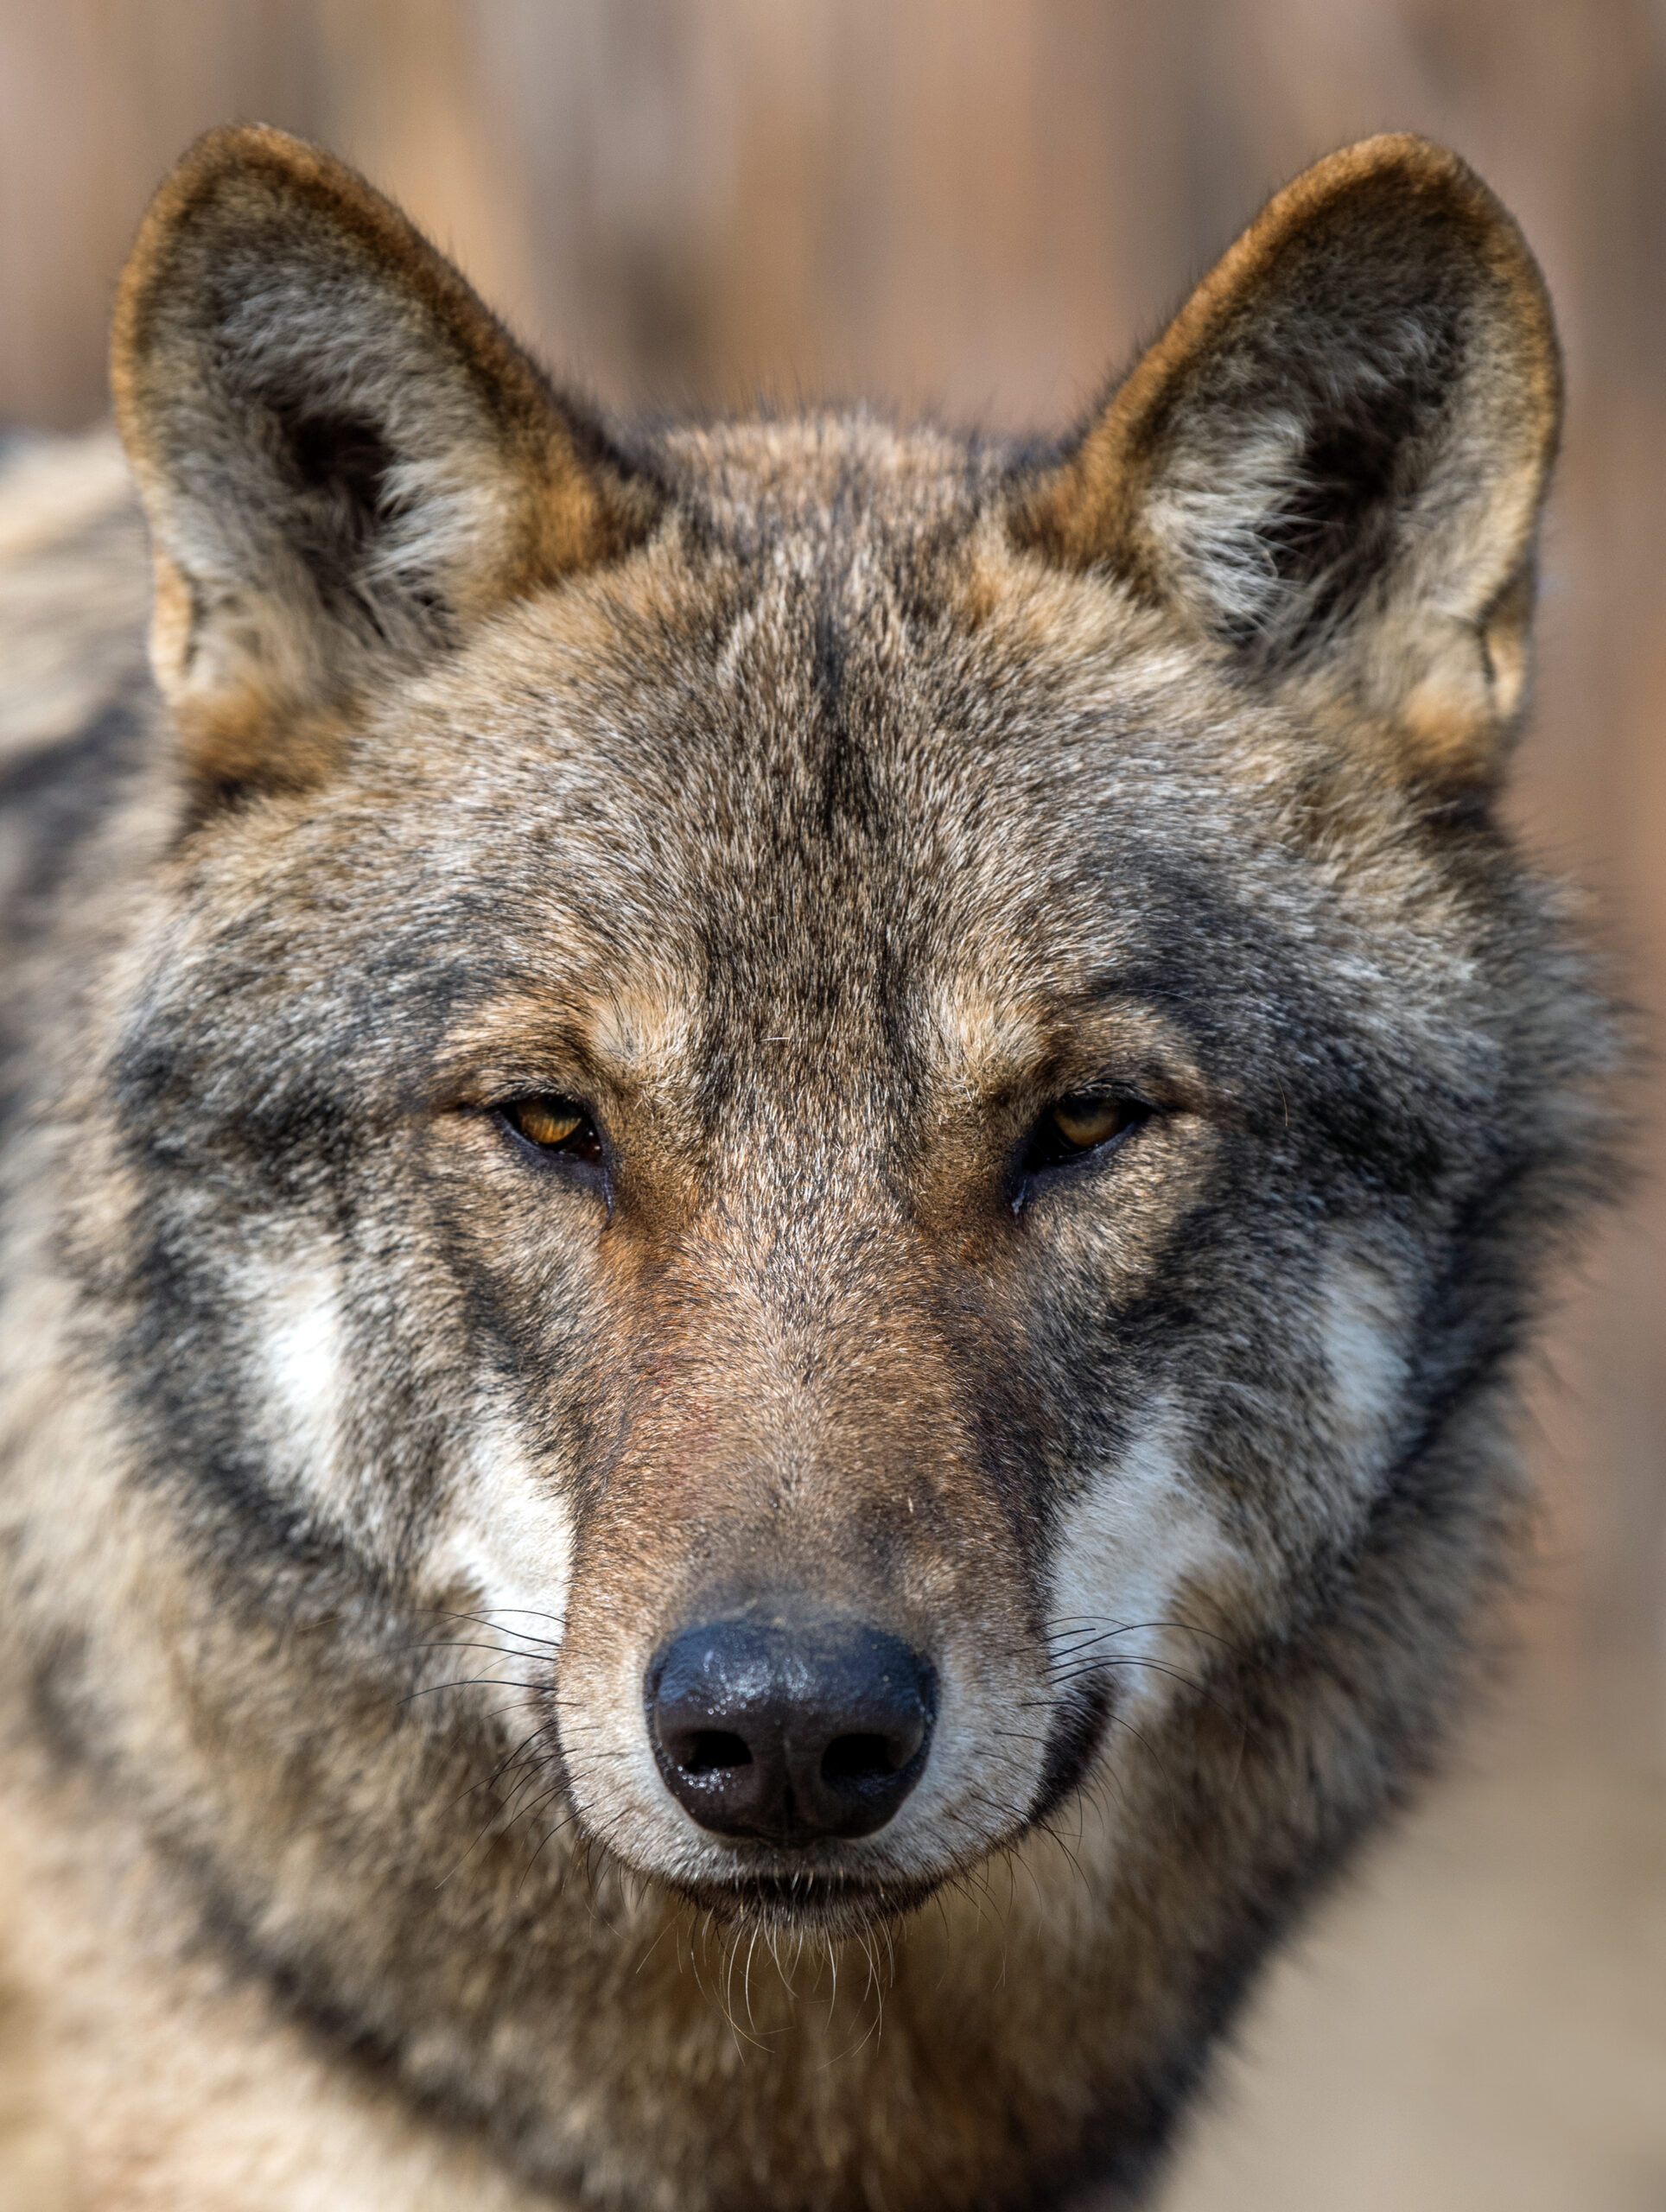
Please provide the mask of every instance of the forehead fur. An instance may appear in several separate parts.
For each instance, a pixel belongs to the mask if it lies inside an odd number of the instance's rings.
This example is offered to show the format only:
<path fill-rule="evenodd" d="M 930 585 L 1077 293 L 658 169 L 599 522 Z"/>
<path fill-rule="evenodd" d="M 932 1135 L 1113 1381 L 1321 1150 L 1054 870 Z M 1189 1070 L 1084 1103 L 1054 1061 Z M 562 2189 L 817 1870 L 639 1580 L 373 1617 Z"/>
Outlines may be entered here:
<path fill-rule="evenodd" d="M 906 995 L 953 1059 L 994 1074 L 1044 1055 L 1059 1000 L 1218 955 L 1222 899 L 1260 931 L 1320 905 L 1450 948 L 1451 899 L 1408 799 L 1279 694 L 1249 696 L 1174 623 L 1106 579 L 1057 570 L 1009 544 L 997 508 L 1006 459 L 931 431 L 902 434 L 861 416 L 675 432 L 659 462 L 676 502 L 665 530 L 629 560 L 508 608 L 457 655 L 393 691 L 361 727 L 328 800 L 278 798 L 213 835 L 210 875 L 234 874 L 258 906 L 296 868 L 335 878 L 344 906 L 393 923 L 410 957 L 429 967 L 472 938 L 495 996 L 576 1007 L 610 1058 L 668 1064 L 691 1043 L 687 1008 L 700 995 L 757 1035 L 824 1041 L 836 1003 L 846 1050 Z"/>

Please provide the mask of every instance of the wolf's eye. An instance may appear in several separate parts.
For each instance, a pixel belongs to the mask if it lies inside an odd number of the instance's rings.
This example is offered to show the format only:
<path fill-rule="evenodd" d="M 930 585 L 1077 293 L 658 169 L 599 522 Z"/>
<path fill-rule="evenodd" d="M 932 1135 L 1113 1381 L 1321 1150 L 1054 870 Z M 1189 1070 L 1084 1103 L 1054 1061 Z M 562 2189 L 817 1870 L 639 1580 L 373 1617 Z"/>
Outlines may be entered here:
<path fill-rule="evenodd" d="M 603 1156 L 599 1136 L 589 1116 L 575 1102 L 551 1094 L 531 1094 L 502 1102 L 495 1111 L 518 1136 L 543 1153 L 556 1154 L 588 1164 L 601 1164 Z"/>
<path fill-rule="evenodd" d="M 1021 1162 L 1020 1173 L 1025 1177 L 1102 1152 L 1150 1116 L 1151 1109 L 1135 1099 L 1123 1096 L 1083 1092 L 1071 1094 L 1054 1103 L 1033 1130 Z"/>
<path fill-rule="evenodd" d="M 1127 1101 L 1120 1098 L 1074 1096 L 1061 1102 L 1052 1109 L 1051 1122 L 1059 1138 L 1067 1145 L 1079 1150 L 1093 1149 L 1121 1132 L 1129 1123 L 1131 1113 Z"/>

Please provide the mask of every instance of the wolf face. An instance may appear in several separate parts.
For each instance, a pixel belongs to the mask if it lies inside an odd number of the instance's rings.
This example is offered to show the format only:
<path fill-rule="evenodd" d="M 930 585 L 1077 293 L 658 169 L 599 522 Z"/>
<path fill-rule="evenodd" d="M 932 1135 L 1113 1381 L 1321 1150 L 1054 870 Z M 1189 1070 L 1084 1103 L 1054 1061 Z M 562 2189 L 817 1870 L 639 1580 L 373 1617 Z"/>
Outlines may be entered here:
<path fill-rule="evenodd" d="M 852 416 L 687 429 L 619 448 L 555 393 L 403 219 L 336 164 L 270 131 L 205 140 L 158 197 L 124 282 L 115 359 L 120 416 L 156 551 L 154 664 L 176 733 L 180 804 L 135 893 L 54 1128 L 80 1344 L 117 1408 L 104 1471 L 150 1575 L 102 1615 L 76 1538 L 53 1536 L 99 1735 L 254 1957 L 506 2144 L 524 2171 L 628 2203 L 993 2203 L 1138 2168 L 1267 1934 L 1426 1752 L 1513 1506 L 1500 1409 L 1546 1251 L 1594 1177 L 1609 1039 L 1551 897 L 1514 854 L 1491 804 L 1523 700 L 1534 533 L 1558 419 L 1556 352 L 1539 277 L 1510 220 L 1460 163 L 1414 140 L 1378 140 L 1326 162 L 1275 200 L 1082 434 L 1041 460 Z M 724 2071 L 722 2020 L 639 1959 L 684 1908 L 822 1942 L 890 1929 L 900 2025 L 835 2080 L 801 2018 L 764 2086 Z M 1003 1855 L 1035 1888 L 1011 2022 L 1000 2020 L 965 1900 Z M 582 1861 L 621 1916 L 604 1928 L 566 1883 Z M 952 1938 L 950 1974 L 912 1909 L 932 1897 Z"/>

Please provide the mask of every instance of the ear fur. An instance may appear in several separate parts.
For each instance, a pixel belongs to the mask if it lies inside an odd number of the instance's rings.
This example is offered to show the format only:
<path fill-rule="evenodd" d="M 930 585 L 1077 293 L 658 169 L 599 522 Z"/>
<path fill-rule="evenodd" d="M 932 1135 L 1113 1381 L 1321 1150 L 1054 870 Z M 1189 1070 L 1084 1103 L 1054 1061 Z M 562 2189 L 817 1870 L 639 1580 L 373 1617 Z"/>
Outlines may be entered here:
<path fill-rule="evenodd" d="M 306 782 L 327 766 L 343 715 L 378 677 L 453 645 L 497 605 L 623 553 L 652 527 L 658 499 L 579 412 L 562 400 L 453 269 L 394 207 L 348 168 L 315 149 L 265 127 L 213 130 L 189 151 L 153 200 L 119 285 L 111 371 L 118 421 L 149 519 L 157 573 L 151 658 L 193 772 L 211 786 Z"/>
<path fill-rule="evenodd" d="M 1515 223 L 1492 194 L 1455 156 L 1413 137 L 1380 137 L 1322 160 L 1278 195 L 1222 260 L 1060 463 L 1021 487 L 1013 514 L 1017 537 L 1061 564 L 1114 571 L 1146 598 L 1173 608 L 1247 671 L 1302 675 L 1351 715 L 1389 727 L 1406 771 L 1447 782 L 1485 782 L 1496 770 L 1524 699 L 1536 528 L 1558 437 L 1561 382 L 1553 321 L 1542 276 Z"/>

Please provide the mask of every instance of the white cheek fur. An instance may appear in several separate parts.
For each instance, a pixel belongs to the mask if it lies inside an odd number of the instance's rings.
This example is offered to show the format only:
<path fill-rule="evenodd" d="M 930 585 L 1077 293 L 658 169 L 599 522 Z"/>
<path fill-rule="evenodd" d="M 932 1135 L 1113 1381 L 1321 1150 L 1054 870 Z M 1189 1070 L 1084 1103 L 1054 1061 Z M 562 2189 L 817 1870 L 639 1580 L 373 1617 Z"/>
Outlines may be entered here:
<path fill-rule="evenodd" d="M 536 1640 L 553 1658 L 569 1598 L 574 1538 L 570 1511 L 555 1485 L 535 1471 L 509 1420 L 487 1403 L 455 1417 L 451 1509 L 429 1559 L 431 1586 L 467 1599 L 469 1610 L 499 1622 L 506 1638 Z M 359 1480 L 353 1447 L 355 1380 L 343 1306 L 340 1270 L 332 1260 L 315 1258 L 286 1268 L 265 1262 L 245 1278 L 265 1386 L 266 1424 L 274 1472 L 312 1509 L 373 1544 L 379 1520 L 378 1486 Z"/>
<path fill-rule="evenodd" d="M 312 1258 L 293 1266 L 264 1261 L 245 1270 L 240 1287 L 248 1305 L 248 1326 L 264 1384 L 264 1422 L 273 1471 L 310 1504 L 339 1516 L 346 1503 L 340 1494 L 349 1383 L 346 1360 L 339 1270 L 328 1260 Z"/>
<path fill-rule="evenodd" d="M 1386 1274 L 1358 1258 L 1338 1259 L 1327 1272 L 1320 1317 L 1323 1350 L 1330 1376 L 1331 1447 L 1339 1471 L 1345 1476 L 1351 1503 L 1362 1503 L 1377 1492 L 1394 1447 L 1396 1414 L 1407 1402 L 1408 1376 L 1402 1304 Z"/>
<path fill-rule="evenodd" d="M 431 1575 L 437 1583 L 463 1586 L 474 1599 L 474 1609 L 519 1646 L 536 1648 L 552 1662 L 563 1630 L 572 1574 L 574 1530 L 571 1511 L 554 1484 L 535 1471 L 506 1418 L 489 1408 L 475 1415 L 456 1479 L 451 1514 L 432 1557 Z"/>
<path fill-rule="evenodd" d="M 1243 1562 L 1187 1472 L 1185 1431 L 1176 1408 L 1163 1403 L 1120 1462 L 1101 1472 L 1065 1517 L 1060 1534 L 1048 1631 L 1056 1680 L 1091 1661 L 1107 1666 L 1117 1685 L 1119 1710 L 1151 1709 L 1168 1702 L 1179 1685 L 1174 1676 L 1196 1672 L 1199 1639 L 1181 1619 L 1180 1589 L 1239 1573 Z"/>
<path fill-rule="evenodd" d="M 1095 1659 L 1114 1669 L 1122 1711 L 1167 1703 L 1179 1686 L 1176 1677 L 1199 1671 L 1200 1624 L 1186 1625 L 1186 1595 L 1267 1593 L 1274 1563 L 1256 1560 L 1227 1534 L 1221 1517 L 1192 1472 L 1186 1424 L 1177 1405 L 1159 1403 L 1122 1460 L 1100 1472 L 1067 1516 L 1061 1532 L 1049 1630 L 1056 1676 Z M 1360 1524 L 1391 1460 L 1407 1383 L 1402 1312 L 1392 1282 L 1382 1270 L 1349 1255 L 1327 1269 L 1316 1315 L 1318 1342 L 1328 1382 L 1305 1448 L 1327 1471 L 1325 1537 L 1345 1541 Z"/>
<path fill-rule="evenodd" d="M 328 1464 L 335 1458 L 341 1390 L 340 1327 L 337 1287 L 332 1271 L 318 1269 L 282 1287 L 271 1300 L 266 1338 L 266 1368 L 274 1401 L 283 1417 L 284 1440 L 317 1463 Z"/>

